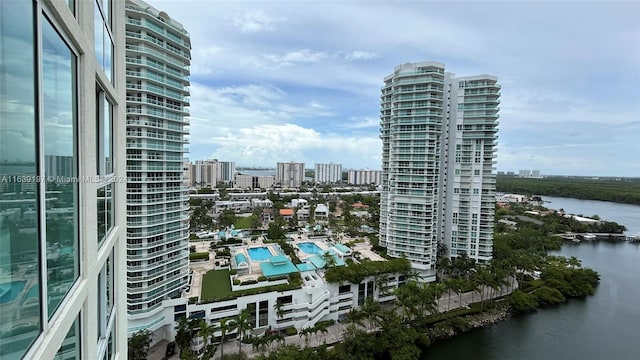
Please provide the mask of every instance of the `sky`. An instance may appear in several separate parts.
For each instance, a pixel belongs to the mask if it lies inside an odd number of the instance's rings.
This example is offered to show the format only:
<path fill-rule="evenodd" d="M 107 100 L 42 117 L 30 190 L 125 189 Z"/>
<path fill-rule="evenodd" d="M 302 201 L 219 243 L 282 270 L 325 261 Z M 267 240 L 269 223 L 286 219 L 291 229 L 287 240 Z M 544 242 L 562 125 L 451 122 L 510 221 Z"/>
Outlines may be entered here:
<path fill-rule="evenodd" d="M 146 1 L 184 25 L 192 39 L 189 160 L 215 158 L 242 166 L 274 167 L 278 161 L 304 162 L 309 169 L 316 163 L 342 163 L 344 168 L 381 169 L 381 141 L 379 137 L 380 90 L 385 76 L 391 74 L 396 66 L 407 62 L 438 61 L 457 76 L 488 74 L 497 76 L 502 87 L 501 94 L 497 171 L 541 170 L 542 174 L 640 177 L 640 2 L 584 1 L 489 2 L 485 1 L 201 1 L 150 0 Z"/>

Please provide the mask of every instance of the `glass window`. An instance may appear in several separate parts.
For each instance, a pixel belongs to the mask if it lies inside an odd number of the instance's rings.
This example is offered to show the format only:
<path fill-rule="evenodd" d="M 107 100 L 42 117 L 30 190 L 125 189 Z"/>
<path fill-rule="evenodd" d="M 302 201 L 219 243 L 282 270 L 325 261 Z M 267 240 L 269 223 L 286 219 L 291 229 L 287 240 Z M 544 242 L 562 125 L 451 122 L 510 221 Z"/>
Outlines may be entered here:
<path fill-rule="evenodd" d="M 78 246 L 77 194 L 78 190 L 77 173 L 76 140 L 76 57 L 48 20 L 43 16 L 42 28 L 42 103 L 45 174 L 47 180 L 45 184 L 46 243 L 48 304 L 49 318 L 51 316 L 79 274 Z"/>
<path fill-rule="evenodd" d="M 111 4 L 110 1 L 103 1 L 99 0 L 95 5 L 94 16 L 94 25 L 95 47 L 96 60 L 102 67 L 108 79 L 111 81 L 112 77 L 112 73 L 113 41 L 107 24 L 109 23 L 109 9 Z"/>
<path fill-rule="evenodd" d="M 112 184 L 108 184 L 97 189 L 97 234 L 98 242 L 101 243 L 114 225 L 113 203 L 112 188 Z"/>
<path fill-rule="evenodd" d="M 2 292 L 0 299 L 0 358 L 22 358 L 40 331 L 40 272 L 38 249 L 37 194 L 38 180 L 37 176 L 35 97 L 35 75 L 34 71 L 35 47 L 33 12 L 33 2 L 0 1 L 0 228 L 0 288 Z"/>
<path fill-rule="evenodd" d="M 67 333 L 67 334 L 61 346 L 58 351 L 54 357 L 55 360 L 80 359 L 80 346 L 81 348 L 80 337 L 81 332 L 80 329 L 80 314 L 78 316 Z"/>
<path fill-rule="evenodd" d="M 103 91 L 99 90 L 96 97 L 96 126 L 97 152 L 96 150 L 97 157 L 96 161 L 97 167 L 97 173 L 100 175 L 105 175 L 113 173 L 113 141 L 112 137 L 113 129 L 113 106 Z"/>

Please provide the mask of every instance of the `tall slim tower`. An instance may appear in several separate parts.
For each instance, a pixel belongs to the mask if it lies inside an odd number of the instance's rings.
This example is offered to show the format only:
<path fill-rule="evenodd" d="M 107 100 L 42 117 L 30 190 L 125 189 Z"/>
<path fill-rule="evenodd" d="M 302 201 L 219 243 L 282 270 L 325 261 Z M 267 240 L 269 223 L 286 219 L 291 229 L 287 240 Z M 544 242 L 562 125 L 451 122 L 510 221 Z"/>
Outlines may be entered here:
<path fill-rule="evenodd" d="M 453 74 L 445 73 L 443 64 L 435 62 L 405 63 L 396 67 L 393 74 L 385 77 L 381 95 L 381 137 L 383 142 L 382 163 L 383 168 L 381 201 L 380 244 L 387 247 L 388 254 L 395 257 L 406 256 L 414 268 L 422 272 L 428 282 L 435 280 L 438 243 L 446 244 L 451 257 L 464 253 L 481 262 L 491 259 L 495 194 L 494 154 L 496 139 L 499 90 L 495 77 L 485 75 L 456 79 Z"/>
<path fill-rule="evenodd" d="M 126 330 L 125 213 L 125 137 L 124 4 L 116 1 L 67 1 L 36 0 L 32 1 L 0 1 L 0 330 L 0 359 L 121 359 L 127 356 Z"/>
<path fill-rule="evenodd" d="M 166 338 L 169 330 L 162 326 L 163 317 L 161 303 L 165 299 L 179 296 L 186 283 L 188 275 L 188 198 L 183 166 L 188 122 L 186 121 L 189 91 L 190 38 L 183 26 L 162 12 L 139 0 L 126 0 L 127 167 L 127 275 L 128 331 L 129 335 L 138 330 L 147 329 L 153 332 L 156 339 Z"/>
<path fill-rule="evenodd" d="M 447 96 L 447 109 L 445 120 L 445 135 L 443 139 L 441 176 L 445 184 L 440 193 L 443 211 L 440 224 L 440 234 L 439 241 L 446 245 L 451 257 L 465 254 L 481 263 L 489 261 L 492 257 L 495 208 L 495 184 L 496 180 L 495 165 L 500 88 L 494 76 L 484 75 L 456 78 L 451 74 L 447 74 L 446 80 Z"/>

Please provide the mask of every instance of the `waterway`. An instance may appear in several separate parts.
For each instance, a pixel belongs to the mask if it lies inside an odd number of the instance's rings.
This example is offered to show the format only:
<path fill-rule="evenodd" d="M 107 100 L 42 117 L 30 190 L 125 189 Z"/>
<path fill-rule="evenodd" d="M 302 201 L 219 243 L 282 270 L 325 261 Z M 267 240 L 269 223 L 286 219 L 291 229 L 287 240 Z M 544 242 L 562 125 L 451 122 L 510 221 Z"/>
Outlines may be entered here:
<path fill-rule="evenodd" d="M 533 314 L 518 316 L 488 328 L 474 330 L 447 342 L 437 344 L 426 350 L 422 359 L 435 360 L 465 359 L 484 360 L 502 360 L 506 359 L 529 360 L 556 360 L 591 359 L 640 360 L 640 243 L 595 241 L 578 245 L 566 245 L 557 253 L 564 256 L 575 256 L 582 260 L 583 265 L 592 268 L 601 274 L 601 282 L 594 295 L 581 299 L 573 299 L 564 304 L 540 310 Z M 585 200 L 549 197 L 543 197 L 546 207 L 557 209 L 563 208 L 567 212 L 589 216 L 596 214 L 602 219 L 615 221 L 626 226 L 629 234 L 640 232 L 640 206 Z"/>

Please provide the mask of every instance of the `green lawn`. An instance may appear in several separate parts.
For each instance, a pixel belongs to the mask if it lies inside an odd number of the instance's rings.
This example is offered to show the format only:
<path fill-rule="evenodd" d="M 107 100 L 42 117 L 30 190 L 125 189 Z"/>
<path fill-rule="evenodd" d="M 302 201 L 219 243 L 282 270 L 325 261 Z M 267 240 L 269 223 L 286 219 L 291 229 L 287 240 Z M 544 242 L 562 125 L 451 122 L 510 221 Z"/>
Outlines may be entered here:
<path fill-rule="evenodd" d="M 201 290 L 201 301 L 205 301 L 213 298 L 227 295 L 232 292 L 230 280 L 230 274 L 229 270 L 210 270 L 203 276 Z"/>
<path fill-rule="evenodd" d="M 239 217 L 235 223 L 234 224 L 235 229 L 247 229 L 251 228 L 253 218 L 257 216 L 253 215 L 252 216 L 246 217 Z"/>

